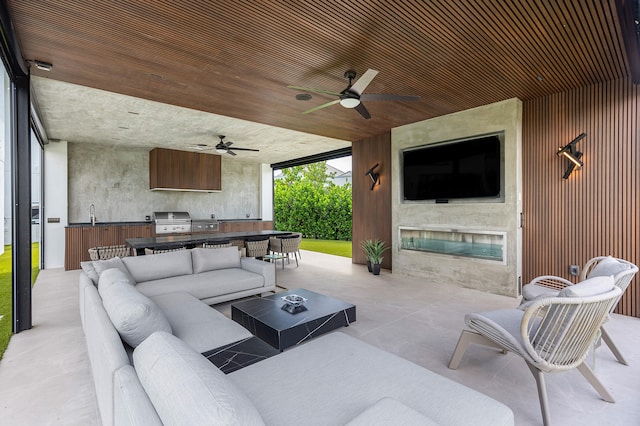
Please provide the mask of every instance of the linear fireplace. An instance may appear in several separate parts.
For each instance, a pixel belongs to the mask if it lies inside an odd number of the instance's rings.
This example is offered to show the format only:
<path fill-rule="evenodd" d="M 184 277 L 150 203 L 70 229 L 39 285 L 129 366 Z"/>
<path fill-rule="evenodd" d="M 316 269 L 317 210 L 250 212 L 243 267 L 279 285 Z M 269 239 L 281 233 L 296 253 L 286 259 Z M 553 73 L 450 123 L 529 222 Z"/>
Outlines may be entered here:
<path fill-rule="evenodd" d="M 399 227 L 399 233 L 400 249 L 442 254 L 446 255 L 467 257 L 505 263 L 506 243 L 506 232 L 494 231 L 481 231 L 461 230 L 429 229 L 409 227 Z"/>

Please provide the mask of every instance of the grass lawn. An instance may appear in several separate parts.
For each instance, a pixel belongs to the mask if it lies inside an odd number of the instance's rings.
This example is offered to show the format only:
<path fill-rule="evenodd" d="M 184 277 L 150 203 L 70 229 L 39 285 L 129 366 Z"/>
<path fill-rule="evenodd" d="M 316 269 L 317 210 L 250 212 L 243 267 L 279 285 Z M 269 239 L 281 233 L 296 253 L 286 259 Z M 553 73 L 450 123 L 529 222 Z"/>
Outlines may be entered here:
<path fill-rule="evenodd" d="M 300 247 L 301 249 L 345 257 L 352 258 L 352 241 L 325 240 L 307 239 L 302 239 Z"/>
<path fill-rule="evenodd" d="M 12 246 L 6 244 L 4 253 L 0 257 L 0 349 L 0 360 L 7 346 L 12 333 L 12 282 L 11 278 L 12 260 Z M 38 263 L 39 259 L 39 243 L 32 243 L 32 286 L 39 271 Z"/>

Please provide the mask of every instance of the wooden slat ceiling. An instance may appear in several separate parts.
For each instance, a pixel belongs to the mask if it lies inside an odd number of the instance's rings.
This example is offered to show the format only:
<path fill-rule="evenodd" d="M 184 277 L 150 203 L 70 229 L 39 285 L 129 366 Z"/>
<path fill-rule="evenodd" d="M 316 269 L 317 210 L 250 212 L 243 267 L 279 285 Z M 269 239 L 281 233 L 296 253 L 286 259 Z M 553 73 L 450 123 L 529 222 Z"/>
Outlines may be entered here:
<path fill-rule="evenodd" d="M 8 0 L 9 6 L 25 59 L 53 63 L 53 71 L 45 72 L 31 68 L 34 75 L 294 130 L 352 141 L 383 133 L 393 127 L 514 97 L 525 100 L 630 75 L 614 0 L 413 1 L 337 0 L 294 1 L 202 1 L 140 0 L 134 1 Z M 304 116 L 300 112 L 333 99 L 327 95 L 313 94 L 312 101 L 295 101 L 296 91 L 287 88 L 288 84 L 339 91 L 347 87 L 343 74 L 348 68 L 363 74 L 369 67 L 380 71 L 365 93 L 388 93 L 421 96 L 420 102 L 367 102 L 372 119 L 366 121 L 355 112 L 336 105 Z"/>

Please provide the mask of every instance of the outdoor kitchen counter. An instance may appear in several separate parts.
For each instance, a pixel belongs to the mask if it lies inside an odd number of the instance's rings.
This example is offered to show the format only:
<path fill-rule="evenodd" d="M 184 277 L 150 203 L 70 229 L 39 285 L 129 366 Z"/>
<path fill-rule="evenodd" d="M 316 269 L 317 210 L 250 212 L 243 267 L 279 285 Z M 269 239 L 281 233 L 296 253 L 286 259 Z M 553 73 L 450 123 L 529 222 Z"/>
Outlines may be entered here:
<path fill-rule="evenodd" d="M 69 223 L 66 227 L 72 228 L 75 227 L 87 227 L 96 226 L 94 227 L 105 226 L 121 226 L 144 225 L 151 225 L 154 223 L 150 221 L 120 221 L 116 222 L 96 222 L 94 226 L 91 222 L 83 222 Z"/>
<path fill-rule="evenodd" d="M 157 249 L 168 249 L 185 247 L 192 248 L 206 242 L 210 242 L 236 240 L 243 240 L 255 237 L 265 236 L 267 237 L 281 235 L 290 235 L 292 232 L 269 230 L 263 230 L 259 231 L 224 232 L 220 233 L 201 234 L 183 235 L 174 235 L 160 236 L 148 238 L 130 238 L 125 240 L 126 244 L 134 250 L 139 255 L 144 254 L 144 248 Z"/>

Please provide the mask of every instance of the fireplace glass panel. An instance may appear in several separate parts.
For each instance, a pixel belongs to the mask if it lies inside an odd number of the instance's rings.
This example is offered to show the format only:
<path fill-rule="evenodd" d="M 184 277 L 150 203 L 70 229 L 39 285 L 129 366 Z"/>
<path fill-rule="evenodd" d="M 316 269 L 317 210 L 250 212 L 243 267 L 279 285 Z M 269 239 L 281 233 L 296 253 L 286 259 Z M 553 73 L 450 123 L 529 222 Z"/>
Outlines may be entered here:
<path fill-rule="evenodd" d="M 470 231 L 413 229 L 406 229 L 400 228 L 401 249 L 434 253 L 475 258 L 503 262 L 505 249 L 505 237 L 504 233 L 491 233 Z"/>

